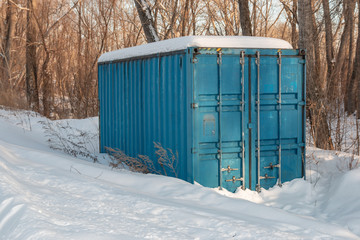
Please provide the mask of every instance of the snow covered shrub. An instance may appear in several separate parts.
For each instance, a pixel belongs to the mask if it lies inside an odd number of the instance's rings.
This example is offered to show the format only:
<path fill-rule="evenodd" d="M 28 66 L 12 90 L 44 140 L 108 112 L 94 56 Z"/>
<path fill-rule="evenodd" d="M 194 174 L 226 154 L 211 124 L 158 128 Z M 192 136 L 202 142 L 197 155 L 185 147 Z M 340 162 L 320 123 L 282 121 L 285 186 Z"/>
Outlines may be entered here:
<path fill-rule="evenodd" d="M 51 148 L 55 150 L 59 150 L 64 152 L 72 156 L 77 157 L 82 157 L 88 159 L 90 159 L 94 162 L 98 162 L 97 152 L 96 147 L 92 144 L 97 141 L 98 135 L 96 134 L 75 128 L 70 125 L 69 122 L 54 122 L 47 120 L 43 121 L 39 121 L 43 128 L 45 133 L 48 138 L 48 142 Z"/>
<path fill-rule="evenodd" d="M 32 124 L 36 123 L 36 118 L 40 118 L 42 116 L 41 115 L 35 112 L 24 110 L 15 109 L 13 108 L 4 106 L 0 106 L 0 110 L 5 110 L 0 112 L 0 117 L 4 119 L 6 119 L 10 121 L 17 126 L 18 126 L 24 130 L 31 131 L 32 131 Z"/>
<path fill-rule="evenodd" d="M 130 168 L 128 169 L 135 172 L 148 173 L 153 173 L 168 176 L 167 168 L 177 177 L 176 169 L 178 162 L 178 152 L 174 153 L 171 149 L 167 148 L 167 149 L 163 148 L 160 143 L 154 142 L 155 152 L 157 157 L 157 161 L 163 170 L 161 171 L 156 170 L 154 163 L 148 156 L 143 155 L 139 155 L 136 157 L 131 157 L 127 155 L 122 151 L 118 149 L 114 149 L 107 147 L 106 148 L 110 156 L 111 160 L 110 166 L 114 168 Z"/>
<path fill-rule="evenodd" d="M 306 160 L 307 171 L 306 176 L 307 174 L 307 178 L 315 187 L 316 185 L 320 179 L 319 166 L 319 160 L 315 157 L 314 152 L 309 153 L 308 151 L 306 154 L 306 156 L 307 162 Z"/>
<path fill-rule="evenodd" d="M 340 162 L 337 167 L 338 167 L 339 170 L 344 171 L 352 170 L 358 168 L 360 165 L 360 157 L 355 154 L 355 152 L 354 150 L 351 156 L 346 156 L 342 157 Z"/>

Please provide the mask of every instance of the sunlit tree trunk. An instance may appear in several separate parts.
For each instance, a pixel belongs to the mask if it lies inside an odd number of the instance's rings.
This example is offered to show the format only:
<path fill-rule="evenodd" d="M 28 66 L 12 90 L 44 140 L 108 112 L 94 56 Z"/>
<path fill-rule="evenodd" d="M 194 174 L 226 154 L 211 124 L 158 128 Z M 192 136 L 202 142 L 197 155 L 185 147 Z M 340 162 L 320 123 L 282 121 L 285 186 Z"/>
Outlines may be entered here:
<path fill-rule="evenodd" d="M 27 0 L 27 15 L 26 20 L 27 18 L 26 25 L 26 92 L 28 104 L 30 109 L 34 111 L 39 112 L 39 104 L 38 81 L 38 77 L 37 73 L 38 73 L 36 57 L 36 48 L 37 50 L 36 41 L 36 25 L 33 14 L 34 8 L 34 4 L 33 0 Z"/>
<path fill-rule="evenodd" d="M 330 13 L 329 0 L 322 0 L 323 7 L 324 11 L 325 29 L 326 43 L 326 49 L 327 69 L 327 76 L 330 77 L 333 71 L 334 63 L 334 56 L 333 39 L 332 26 L 332 22 Z"/>
<path fill-rule="evenodd" d="M 317 65 L 317 58 L 321 57 L 315 54 L 318 52 L 315 50 L 317 44 L 314 42 L 315 38 L 314 34 L 315 32 L 313 19 L 314 19 L 311 0 L 299 0 L 298 8 L 299 26 L 299 48 L 306 49 L 307 59 L 306 67 L 307 66 L 306 72 L 307 78 L 307 92 L 308 114 L 310 120 L 312 133 L 317 147 L 325 149 L 333 149 L 333 145 L 329 128 L 327 121 L 327 114 L 325 104 L 325 95 L 321 87 L 320 76 L 319 69 Z"/>
<path fill-rule="evenodd" d="M 14 30 L 13 3 L 9 0 L 7 0 L 6 5 L 6 13 L 4 22 L 3 26 L 4 28 L 4 32 L 2 41 L 0 40 L 1 45 L 0 52 L 0 65 L 0 74 L 1 72 L 2 76 L 0 79 L 0 86 L 2 91 L 7 91 L 11 89 L 9 87 L 11 75 L 11 47 L 12 39 L 14 35 Z"/>

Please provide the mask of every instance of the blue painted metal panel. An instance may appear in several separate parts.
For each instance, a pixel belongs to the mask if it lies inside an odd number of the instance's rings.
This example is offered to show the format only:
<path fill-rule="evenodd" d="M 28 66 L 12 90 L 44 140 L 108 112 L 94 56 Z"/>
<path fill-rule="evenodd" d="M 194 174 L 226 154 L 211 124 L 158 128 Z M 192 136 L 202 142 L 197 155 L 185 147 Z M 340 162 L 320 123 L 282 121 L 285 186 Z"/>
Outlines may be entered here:
<path fill-rule="evenodd" d="M 172 175 L 170 169 L 165 169 L 167 175 L 176 176 L 191 183 L 195 181 L 207 187 L 223 187 L 233 192 L 240 186 L 254 190 L 258 187 L 268 188 L 276 184 L 304 176 L 305 116 L 305 59 L 297 50 L 253 49 L 224 49 L 188 48 L 183 51 L 99 64 L 100 136 L 100 152 L 106 152 L 106 147 L 116 148 L 120 149 L 130 156 L 147 155 L 153 160 L 158 171 L 165 172 L 156 160 L 154 142 L 159 142 L 163 147 L 179 153 L 179 161 L 176 173 Z"/>
<path fill-rule="evenodd" d="M 183 180 L 191 181 L 192 176 L 188 177 L 187 168 L 188 152 L 192 151 L 188 147 L 188 133 L 183 130 L 188 128 L 188 119 L 191 112 L 185 107 L 190 105 L 187 96 L 191 95 L 191 90 L 187 85 L 186 59 L 186 53 L 184 51 L 176 54 L 127 60 L 99 65 L 99 87 L 101 139 L 100 146 L 101 152 L 106 152 L 107 147 L 119 149 L 130 156 L 147 155 L 154 161 L 157 170 L 170 176 L 177 176 Z M 154 142 L 159 143 L 166 149 L 170 149 L 179 155 L 179 161 L 176 173 L 172 173 L 170 169 L 161 167 L 156 160 Z"/>

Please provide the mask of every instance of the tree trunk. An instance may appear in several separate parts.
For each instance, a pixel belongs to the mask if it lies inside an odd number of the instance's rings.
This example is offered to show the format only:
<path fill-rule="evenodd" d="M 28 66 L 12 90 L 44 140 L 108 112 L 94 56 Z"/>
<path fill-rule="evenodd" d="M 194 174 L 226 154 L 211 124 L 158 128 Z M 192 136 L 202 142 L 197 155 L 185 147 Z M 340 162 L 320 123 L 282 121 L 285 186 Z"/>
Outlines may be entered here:
<path fill-rule="evenodd" d="M 2 43 L 1 50 L 3 50 L 3 54 L 0 58 L 0 74 L 1 72 L 3 77 L 1 83 L 0 81 L 0 86 L 2 90 L 6 91 L 10 90 L 9 87 L 11 75 L 11 62 L 10 60 L 11 44 L 14 33 L 13 9 L 13 2 L 12 4 L 10 0 L 8 0 L 6 4 L 6 12 L 4 28 L 4 37 Z"/>
<path fill-rule="evenodd" d="M 291 37 L 292 45 L 294 48 L 297 48 L 298 37 L 297 28 L 297 12 L 298 0 L 293 0 L 293 5 L 292 9 L 293 17 L 291 23 L 292 33 Z"/>
<path fill-rule="evenodd" d="M 355 58 L 353 64 L 352 72 L 351 76 L 348 81 L 346 87 L 346 92 L 344 101 L 345 107 L 345 109 L 348 114 L 352 114 L 353 113 L 357 110 L 358 118 L 360 118 L 360 109 L 359 111 L 360 103 L 359 104 L 360 98 L 359 99 L 360 90 L 360 38 L 360 24 L 358 24 L 358 34 L 356 47 L 355 52 Z M 359 1 L 358 6 L 358 10 L 360 14 L 360 11 L 359 7 L 360 5 L 360 0 Z M 357 88 L 356 90 L 356 86 L 357 84 Z"/>
<path fill-rule="evenodd" d="M 134 0 L 137 11 L 143 28 L 146 38 L 148 43 L 159 41 L 158 33 L 157 32 L 154 23 L 151 13 L 150 7 L 147 2 L 146 0 Z"/>
<path fill-rule="evenodd" d="M 257 14 L 258 11 L 257 6 L 257 0 L 253 0 L 253 13 L 252 11 L 253 23 L 252 33 L 255 37 L 257 35 L 257 31 L 256 33 L 257 27 L 257 19 L 258 21 Z"/>
<path fill-rule="evenodd" d="M 350 35 L 354 33 L 351 32 L 351 25 L 353 20 L 354 14 L 354 10 L 355 8 L 353 0 L 344 0 L 344 12 L 345 24 L 343 33 L 341 39 L 340 45 L 336 59 L 335 66 L 332 72 L 332 75 L 328 77 L 327 92 L 327 96 L 331 103 L 335 99 L 339 98 L 341 94 L 340 89 L 341 84 L 346 78 L 348 73 L 342 73 L 342 70 L 347 61 L 345 61 L 348 54 L 347 50 L 349 45 L 350 39 Z"/>
<path fill-rule="evenodd" d="M 186 32 L 186 26 L 189 21 L 189 0 L 185 0 L 185 4 L 183 16 L 181 27 L 181 31 L 180 35 L 183 36 L 185 36 Z"/>
<path fill-rule="evenodd" d="M 307 77 L 307 96 L 308 114 L 314 139 L 315 146 L 324 149 L 333 149 L 333 145 L 329 128 L 327 121 L 327 114 L 325 104 L 325 96 L 322 90 L 320 81 L 319 80 L 320 76 L 316 58 L 320 58 L 316 54 L 317 52 L 315 48 L 317 44 L 313 41 L 316 39 L 314 35 L 315 31 L 314 27 L 312 3 L 311 0 L 299 0 L 298 8 L 299 26 L 299 48 L 307 50 L 307 67 L 306 71 Z"/>
<path fill-rule="evenodd" d="M 286 1 L 282 0 L 279 1 L 283 4 L 283 5 L 287 15 L 289 21 L 291 26 L 291 43 L 294 49 L 298 48 L 297 47 L 298 42 L 297 29 L 297 0 L 293 0 L 292 3 L 292 7 L 289 6 Z"/>
<path fill-rule="evenodd" d="M 250 17 L 249 4 L 248 0 L 238 0 L 240 13 L 240 23 L 242 31 L 242 35 L 245 36 L 252 36 L 251 23 Z M 256 11 L 255 9 L 254 11 Z"/>
<path fill-rule="evenodd" d="M 333 61 L 334 59 L 333 37 L 332 28 L 332 22 L 330 13 L 329 0 L 322 0 L 324 12 L 325 27 L 326 43 L 326 49 L 327 69 L 327 77 L 331 76 L 334 65 Z"/>
<path fill-rule="evenodd" d="M 33 13 L 34 9 L 33 2 L 32 0 L 27 0 L 27 7 L 28 9 L 27 13 L 26 32 L 26 77 L 25 75 L 26 81 L 26 88 L 27 98 L 28 104 L 30 109 L 34 111 L 39 112 L 39 101 L 37 72 L 36 49 L 36 25 L 34 19 Z"/>
<path fill-rule="evenodd" d="M 356 101 L 357 105 L 357 118 L 360 119 L 360 102 L 359 104 L 360 98 L 360 23 L 358 23 L 358 35 L 356 51 L 356 57 L 355 62 L 357 63 L 357 67 L 354 67 L 354 70 L 356 70 L 356 73 L 354 77 L 358 78 L 357 79 L 357 98 L 353 99 Z M 357 16 L 360 16 L 360 0 L 358 2 L 358 7 L 359 15 Z"/>

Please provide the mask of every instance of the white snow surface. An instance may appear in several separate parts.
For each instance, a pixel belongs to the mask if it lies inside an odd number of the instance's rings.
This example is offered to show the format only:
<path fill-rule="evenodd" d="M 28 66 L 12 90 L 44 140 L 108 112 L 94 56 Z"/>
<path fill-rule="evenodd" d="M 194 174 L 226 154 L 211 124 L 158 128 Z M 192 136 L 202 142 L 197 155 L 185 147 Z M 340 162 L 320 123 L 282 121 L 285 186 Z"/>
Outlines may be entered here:
<path fill-rule="evenodd" d="M 32 112 L 2 110 L 0 112 L 0 239 L 177 239 L 342 239 L 360 239 L 360 169 L 347 170 L 348 163 L 353 157 L 348 154 L 311 148 L 307 149 L 307 180 L 297 179 L 284 184 L 281 188 L 277 186 L 259 193 L 248 190 L 244 191 L 240 189 L 235 193 L 222 190 L 206 188 L 197 184 L 193 185 L 178 179 L 158 175 L 133 173 L 126 170 L 112 169 L 107 166 L 80 159 L 49 148 L 48 137 L 44 131 L 44 121 L 53 126 L 60 124 L 64 127 L 54 128 L 66 140 L 68 131 L 60 130 L 70 126 L 82 135 L 84 130 L 97 134 L 97 119 L 50 121 Z M 104 155 L 98 154 L 103 159 L 107 159 Z M 359 157 L 355 156 L 354 160 L 359 161 Z"/>
<path fill-rule="evenodd" d="M 123 49 L 105 53 L 101 55 L 98 61 L 99 63 L 103 62 L 107 62 L 129 58 L 140 56 L 144 56 L 158 53 L 162 53 L 186 49 L 186 48 L 191 47 L 223 48 L 260 49 L 292 49 L 291 44 L 284 40 L 265 37 L 231 36 L 185 36 L 187 37 L 182 37 L 170 39 Z"/>

